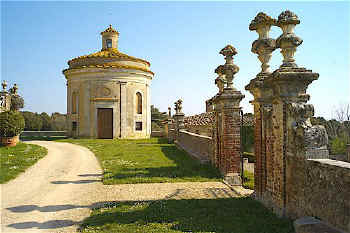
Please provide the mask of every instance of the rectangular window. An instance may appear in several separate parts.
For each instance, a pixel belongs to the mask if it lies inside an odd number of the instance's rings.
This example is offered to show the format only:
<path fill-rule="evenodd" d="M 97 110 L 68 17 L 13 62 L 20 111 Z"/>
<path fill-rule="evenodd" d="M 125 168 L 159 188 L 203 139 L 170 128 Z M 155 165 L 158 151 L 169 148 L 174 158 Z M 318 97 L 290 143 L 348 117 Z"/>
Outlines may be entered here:
<path fill-rule="evenodd" d="M 135 130 L 138 131 L 142 131 L 142 122 L 136 122 L 135 125 Z"/>
<path fill-rule="evenodd" d="M 112 40 L 111 39 L 107 39 L 106 42 L 107 48 L 112 48 Z"/>
<path fill-rule="evenodd" d="M 77 129 L 77 122 L 72 122 L 72 131 L 76 131 Z"/>

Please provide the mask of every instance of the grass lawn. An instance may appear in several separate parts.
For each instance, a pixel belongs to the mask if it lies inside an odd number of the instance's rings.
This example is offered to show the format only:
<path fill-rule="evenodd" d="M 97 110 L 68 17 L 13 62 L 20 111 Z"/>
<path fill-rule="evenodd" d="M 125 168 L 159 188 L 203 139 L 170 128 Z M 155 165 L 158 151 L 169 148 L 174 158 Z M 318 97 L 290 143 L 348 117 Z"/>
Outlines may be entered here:
<path fill-rule="evenodd" d="M 244 171 L 244 176 L 243 187 L 247 189 L 251 189 L 254 190 L 254 173 L 249 172 L 245 170 Z"/>
<path fill-rule="evenodd" d="M 120 202 L 105 204 L 104 207 L 93 210 L 92 215 L 85 220 L 81 226 L 82 232 L 89 233 L 93 232 L 110 233 L 118 232 L 129 233 L 138 233 L 195 232 L 237 233 L 290 233 L 294 232 L 291 220 L 279 218 L 258 202 L 250 198 L 209 199 L 171 200 L 134 202 Z"/>
<path fill-rule="evenodd" d="M 221 180 L 221 176 L 218 170 L 214 168 L 209 164 L 201 164 L 196 160 L 192 159 L 187 153 L 176 148 L 174 144 L 168 144 L 166 139 L 162 138 L 150 138 L 152 139 L 128 140 L 120 140 L 116 139 L 112 140 L 98 139 L 70 139 L 58 140 L 62 142 L 68 142 L 84 146 L 90 149 L 96 155 L 99 160 L 104 172 L 103 180 L 103 184 L 147 183 L 175 182 L 198 181 L 217 181 Z"/>
<path fill-rule="evenodd" d="M 25 171 L 25 169 L 32 165 L 47 154 L 47 149 L 36 145 L 22 143 L 20 142 L 14 147 L 0 147 L 0 183 L 4 183 L 16 177 L 20 173 Z"/>

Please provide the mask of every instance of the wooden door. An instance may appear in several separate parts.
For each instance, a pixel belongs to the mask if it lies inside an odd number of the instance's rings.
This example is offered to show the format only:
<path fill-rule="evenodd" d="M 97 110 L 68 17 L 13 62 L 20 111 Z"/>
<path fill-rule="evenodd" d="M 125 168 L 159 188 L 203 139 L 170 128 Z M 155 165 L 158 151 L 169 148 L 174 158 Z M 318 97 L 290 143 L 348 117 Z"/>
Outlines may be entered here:
<path fill-rule="evenodd" d="M 113 109 L 111 108 L 98 108 L 97 116 L 98 120 L 98 138 L 105 139 L 112 139 L 113 137 Z"/>

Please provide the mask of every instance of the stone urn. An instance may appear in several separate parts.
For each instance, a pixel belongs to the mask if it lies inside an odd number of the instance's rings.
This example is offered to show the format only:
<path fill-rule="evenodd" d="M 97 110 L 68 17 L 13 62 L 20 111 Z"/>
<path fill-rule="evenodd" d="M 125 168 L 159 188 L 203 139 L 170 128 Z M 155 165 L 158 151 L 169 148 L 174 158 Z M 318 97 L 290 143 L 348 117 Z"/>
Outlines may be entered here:
<path fill-rule="evenodd" d="M 9 147 L 11 147 L 16 146 L 19 141 L 19 135 L 11 137 L 0 137 L 0 141 L 2 146 Z"/>

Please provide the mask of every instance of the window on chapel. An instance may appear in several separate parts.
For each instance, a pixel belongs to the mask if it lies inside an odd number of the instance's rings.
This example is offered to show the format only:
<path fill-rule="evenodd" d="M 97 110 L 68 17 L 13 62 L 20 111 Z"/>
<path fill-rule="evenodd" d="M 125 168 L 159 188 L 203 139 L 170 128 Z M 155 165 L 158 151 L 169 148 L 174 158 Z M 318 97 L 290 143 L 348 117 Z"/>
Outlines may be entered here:
<path fill-rule="evenodd" d="M 107 48 L 112 48 L 112 40 L 111 39 L 107 39 L 106 42 Z"/>
<path fill-rule="evenodd" d="M 137 92 L 136 95 L 136 108 L 137 114 L 142 114 L 142 96 L 140 92 Z"/>

